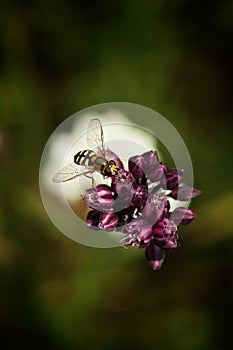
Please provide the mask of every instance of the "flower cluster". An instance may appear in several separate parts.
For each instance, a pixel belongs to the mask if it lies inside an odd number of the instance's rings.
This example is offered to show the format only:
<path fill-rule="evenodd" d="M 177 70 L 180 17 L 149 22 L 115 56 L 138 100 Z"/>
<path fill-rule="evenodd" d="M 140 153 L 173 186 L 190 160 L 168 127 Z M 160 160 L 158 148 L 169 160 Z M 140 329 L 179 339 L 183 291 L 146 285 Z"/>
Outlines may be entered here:
<path fill-rule="evenodd" d="M 128 247 L 137 246 L 145 249 L 145 255 L 148 262 L 154 270 L 160 269 L 165 257 L 165 251 L 175 249 L 179 247 L 177 225 L 187 225 L 195 218 L 195 214 L 192 210 L 185 207 L 177 207 L 171 211 L 170 199 L 182 201 L 186 201 L 200 194 L 200 191 L 187 186 L 182 186 L 181 184 L 183 177 L 184 169 L 169 169 L 164 163 L 159 161 L 157 152 L 153 151 L 149 151 L 139 156 L 134 156 L 129 159 L 128 164 L 128 170 L 125 170 L 119 158 L 113 154 L 115 162 L 120 165 L 116 175 L 111 178 L 111 185 L 101 184 L 86 191 L 84 198 L 88 205 L 91 209 L 87 216 L 87 226 L 93 229 L 110 231 L 117 230 L 123 233 L 124 237 L 122 241 L 123 245 Z M 109 156 L 111 156 L 111 151 L 109 150 Z"/>

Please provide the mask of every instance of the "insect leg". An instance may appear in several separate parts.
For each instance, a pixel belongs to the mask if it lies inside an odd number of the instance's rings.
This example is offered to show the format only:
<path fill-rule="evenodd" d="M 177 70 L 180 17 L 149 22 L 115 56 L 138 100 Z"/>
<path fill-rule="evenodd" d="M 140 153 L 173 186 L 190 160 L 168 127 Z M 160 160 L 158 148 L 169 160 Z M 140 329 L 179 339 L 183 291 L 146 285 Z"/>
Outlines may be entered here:
<path fill-rule="evenodd" d="M 89 175 L 85 174 L 85 177 L 90 178 L 92 181 L 92 187 L 96 187 L 96 183 L 92 175 Z"/>

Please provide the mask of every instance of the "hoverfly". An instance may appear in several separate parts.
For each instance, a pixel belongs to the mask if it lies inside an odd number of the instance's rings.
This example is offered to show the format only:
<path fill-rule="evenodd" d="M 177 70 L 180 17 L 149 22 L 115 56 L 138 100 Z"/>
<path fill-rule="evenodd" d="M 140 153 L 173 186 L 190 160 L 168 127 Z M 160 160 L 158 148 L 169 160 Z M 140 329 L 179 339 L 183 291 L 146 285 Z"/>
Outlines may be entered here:
<path fill-rule="evenodd" d="M 52 181 L 57 183 L 64 182 L 68 181 L 82 175 L 88 176 L 89 175 L 96 171 L 100 173 L 104 178 L 109 177 L 113 177 L 116 173 L 119 168 L 114 160 L 110 160 L 105 157 L 105 153 L 103 135 L 103 131 L 101 123 L 99 119 L 91 119 L 88 126 L 86 138 L 88 146 L 93 149 L 97 148 L 97 153 L 90 149 L 80 151 L 74 155 L 74 162 L 66 166 L 53 176 Z"/>

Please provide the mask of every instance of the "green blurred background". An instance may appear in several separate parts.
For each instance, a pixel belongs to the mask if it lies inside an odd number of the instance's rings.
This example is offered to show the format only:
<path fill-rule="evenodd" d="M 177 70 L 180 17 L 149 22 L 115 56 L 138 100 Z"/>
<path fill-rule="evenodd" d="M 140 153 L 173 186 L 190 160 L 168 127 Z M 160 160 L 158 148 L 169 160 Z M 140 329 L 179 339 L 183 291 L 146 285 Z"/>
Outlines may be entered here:
<path fill-rule="evenodd" d="M 1 184 L 0 213 L 0 341 L 2 349 L 14 349 L 21 344 L 26 349 L 118 349 L 124 347 L 128 349 L 231 349 L 232 343 L 233 281 L 232 275 L 233 233 L 232 206 L 233 202 L 232 181 L 232 75 L 232 53 L 233 1 L 187 1 L 183 0 L 133 1 L 42 1 L 1 1 L 0 15 L 0 178 Z M 197 218 L 191 225 L 182 229 L 180 234 L 181 248 L 167 256 L 163 269 L 153 272 L 144 260 L 144 252 L 136 249 L 96 249 L 80 245 L 63 236 L 51 223 L 42 205 L 38 185 L 39 163 L 45 143 L 52 132 L 66 117 L 88 106 L 111 101 L 124 101 L 145 105 L 164 115 L 177 129 L 187 144 L 193 163 L 196 187 L 203 191 L 202 196 L 193 200 L 192 207 L 197 211 Z"/>

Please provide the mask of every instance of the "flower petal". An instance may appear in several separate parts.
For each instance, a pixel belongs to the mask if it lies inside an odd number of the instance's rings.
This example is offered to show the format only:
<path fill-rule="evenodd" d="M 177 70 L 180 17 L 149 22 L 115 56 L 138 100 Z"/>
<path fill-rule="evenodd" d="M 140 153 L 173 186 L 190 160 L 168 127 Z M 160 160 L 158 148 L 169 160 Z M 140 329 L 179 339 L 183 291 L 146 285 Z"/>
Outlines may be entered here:
<path fill-rule="evenodd" d="M 133 156 L 135 157 L 131 157 L 128 162 L 128 167 L 131 174 L 133 175 L 136 180 L 138 184 L 143 184 L 146 182 L 146 178 L 143 169 L 143 160 L 142 156 Z"/>
<path fill-rule="evenodd" d="M 177 207 L 173 212 L 171 216 L 172 219 L 175 223 L 183 225 L 187 225 L 194 219 L 196 215 L 194 211 L 192 209 L 188 209 L 184 207 Z"/>
<path fill-rule="evenodd" d="M 168 212 L 170 208 L 170 205 L 166 197 L 162 195 L 158 194 L 153 194 L 149 196 L 145 206 L 143 210 L 143 215 L 147 222 L 151 223 L 153 225 L 159 220 L 161 220 Z"/>
<path fill-rule="evenodd" d="M 106 230 L 110 230 L 110 231 L 117 227 L 118 221 L 118 215 L 116 213 L 110 212 L 105 212 L 107 213 L 103 213 L 100 215 L 99 228 Z"/>
<path fill-rule="evenodd" d="M 123 209 L 125 207 L 130 205 L 133 195 L 134 191 L 133 186 L 130 184 L 132 183 L 119 183 L 116 185 L 116 189 L 117 197 L 114 204 L 114 209 L 117 210 Z"/>
<path fill-rule="evenodd" d="M 113 203 L 114 199 L 114 193 L 109 186 L 105 185 L 98 185 L 96 188 L 97 196 L 100 203 L 106 204 L 110 202 L 111 203 Z"/>
<path fill-rule="evenodd" d="M 155 182 L 160 180 L 162 175 L 163 175 L 163 170 L 159 161 L 157 152 L 152 150 L 148 152 L 147 152 L 142 155 L 143 159 L 143 170 L 146 176 L 151 182 Z"/>
<path fill-rule="evenodd" d="M 89 207 L 97 210 L 101 210 L 103 211 L 108 210 L 113 206 L 115 194 L 109 186 L 105 185 L 99 185 L 95 188 L 93 188 L 86 190 L 84 197 L 84 199 L 87 203 Z"/>
<path fill-rule="evenodd" d="M 151 241 L 149 245 L 145 248 L 145 255 L 147 260 L 149 264 L 152 268 L 153 270 L 157 270 L 160 269 L 163 263 L 165 258 L 165 254 L 164 250 L 159 247 L 152 241 Z"/>
<path fill-rule="evenodd" d="M 190 199 L 198 196 L 202 193 L 200 190 L 187 186 L 176 186 L 168 196 L 173 197 L 171 198 L 177 199 L 181 201 L 185 201 L 190 200 Z"/>
<path fill-rule="evenodd" d="M 164 170 L 165 178 L 165 184 L 164 182 L 164 178 L 161 182 L 161 187 L 167 189 L 167 190 L 171 190 L 176 187 L 182 182 L 184 170 L 185 169 L 181 168 L 175 169 L 177 168 L 169 169 L 168 168 Z"/>
<path fill-rule="evenodd" d="M 133 246 L 139 243 L 140 228 L 145 222 L 143 218 L 137 218 L 133 220 L 132 220 L 121 229 L 121 232 L 125 234 L 126 236 L 123 240 L 124 244 L 126 245 Z"/>

